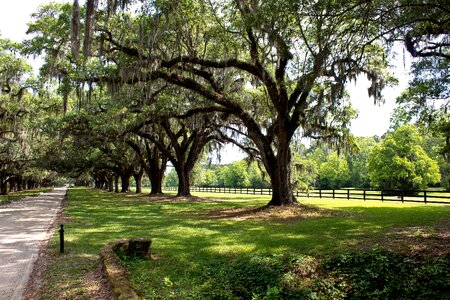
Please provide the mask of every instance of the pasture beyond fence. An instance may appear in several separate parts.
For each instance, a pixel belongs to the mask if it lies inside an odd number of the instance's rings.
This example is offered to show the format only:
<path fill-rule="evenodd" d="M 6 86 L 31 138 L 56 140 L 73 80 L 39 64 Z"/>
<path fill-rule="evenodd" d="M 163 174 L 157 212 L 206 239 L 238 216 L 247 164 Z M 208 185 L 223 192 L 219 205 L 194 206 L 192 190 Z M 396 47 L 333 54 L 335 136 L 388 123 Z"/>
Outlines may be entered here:
<path fill-rule="evenodd" d="M 414 202 L 427 203 L 450 204 L 450 192 L 443 191 L 421 190 L 417 190 L 413 191 L 409 190 L 378 190 L 356 189 L 334 189 L 328 190 L 314 189 L 316 190 L 304 191 L 294 191 L 296 197 L 315 198 L 327 198 L 338 199 L 357 200 L 370 201 L 368 200 L 385 201 Z M 240 188 L 218 187 L 197 187 L 193 186 L 190 191 L 195 192 L 223 193 L 236 194 L 261 195 L 271 195 L 273 191 L 269 188 Z M 172 191 L 176 191 L 178 187 L 165 187 L 166 190 Z"/>

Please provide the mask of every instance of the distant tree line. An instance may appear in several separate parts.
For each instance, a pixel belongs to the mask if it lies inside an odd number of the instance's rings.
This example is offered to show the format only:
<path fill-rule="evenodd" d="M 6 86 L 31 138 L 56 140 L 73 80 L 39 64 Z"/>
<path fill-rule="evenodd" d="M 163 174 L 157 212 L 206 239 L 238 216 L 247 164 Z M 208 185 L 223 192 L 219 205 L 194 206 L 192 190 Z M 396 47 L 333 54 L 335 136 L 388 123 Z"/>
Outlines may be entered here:
<path fill-rule="evenodd" d="M 338 189 L 343 187 L 412 190 L 425 189 L 430 186 L 442 186 L 448 188 L 448 167 L 437 146 L 441 143 L 435 138 L 426 135 L 414 126 L 404 125 L 386 134 L 383 138 L 375 137 L 363 137 L 355 139 L 355 148 L 340 154 L 335 150 L 319 143 L 313 143 L 307 148 L 303 145 L 298 146 L 291 164 L 292 172 L 291 183 L 295 189 L 306 190 L 313 188 L 328 189 Z M 255 162 L 249 163 L 245 159 L 225 165 L 213 165 L 202 162 L 195 167 L 191 182 L 195 185 L 203 187 L 210 187 L 263 188 L 270 187 L 270 183 L 265 179 L 264 173 Z M 166 186 L 178 186 L 176 173 L 172 170 L 168 174 L 165 182 Z"/>
<path fill-rule="evenodd" d="M 194 170 L 191 181 L 193 185 L 204 187 L 227 187 L 246 188 L 250 187 L 259 188 L 267 188 L 271 186 L 266 174 L 258 166 L 256 162 L 249 163 L 247 160 L 243 159 L 226 165 L 214 165 L 206 163 L 203 161 L 198 164 Z M 168 174 L 165 182 L 166 186 L 178 186 L 178 179 L 175 171 L 172 169 Z"/>

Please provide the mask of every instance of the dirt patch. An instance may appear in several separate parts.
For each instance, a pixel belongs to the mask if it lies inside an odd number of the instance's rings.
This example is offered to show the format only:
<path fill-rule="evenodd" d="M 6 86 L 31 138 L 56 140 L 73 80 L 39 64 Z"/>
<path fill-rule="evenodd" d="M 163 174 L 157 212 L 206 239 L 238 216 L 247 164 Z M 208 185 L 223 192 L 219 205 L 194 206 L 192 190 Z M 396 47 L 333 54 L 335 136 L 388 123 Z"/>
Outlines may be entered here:
<path fill-rule="evenodd" d="M 47 251 L 47 245 L 41 247 L 39 251 L 38 257 L 34 263 L 32 273 L 30 274 L 30 278 L 27 284 L 23 293 L 23 299 L 39 299 L 40 290 L 44 283 L 44 275 L 50 263 L 53 259 L 53 255 Z"/>
<path fill-rule="evenodd" d="M 324 209 L 312 206 L 308 206 L 300 204 L 295 204 L 297 205 L 274 207 L 275 206 L 235 208 L 217 209 L 199 213 L 201 215 L 206 218 L 215 219 L 247 220 L 271 220 L 292 221 L 306 219 L 310 219 L 332 217 L 338 217 L 351 216 L 352 213 L 345 211 Z"/>
<path fill-rule="evenodd" d="M 450 227 L 445 225 L 439 224 L 441 225 L 433 227 L 427 226 L 419 226 L 400 228 L 391 228 L 381 239 L 375 240 L 371 239 L 366 241 L 360 242 L 358 246 L 365 248 L 370 247 L 381 247 L 386 248 L 394 252 L 402 253 L 417 258 L 437 257 L 445 259 L 450 262 Z"/>
<path fill-rule="evenodd" d="M 86 273 L 82 278 L 83 288 L 87 296 L 91 299 L 114 299 L 114 297 L 108 282 L 103 272 L 100 263 L 99 266 L 93 270 Z"/>

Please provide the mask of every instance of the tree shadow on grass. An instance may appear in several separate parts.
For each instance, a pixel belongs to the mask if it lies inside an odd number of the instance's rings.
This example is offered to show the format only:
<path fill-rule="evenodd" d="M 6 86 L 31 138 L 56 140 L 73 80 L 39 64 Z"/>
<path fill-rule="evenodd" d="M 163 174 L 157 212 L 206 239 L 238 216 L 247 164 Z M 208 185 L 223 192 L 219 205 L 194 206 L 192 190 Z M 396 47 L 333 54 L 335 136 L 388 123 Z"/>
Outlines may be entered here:
<path fill-rule="evenodd" d="M 238 207 L 212 209 L 201 211 L 194 211 L 186 212 L 196 216 L 208 219 L 226 219 L 238 221 L 249 220 L 280 221 L 292 221 L 308 219 L 351 216 L 355 214 L 350 212 L 341 210 L 333 210 L 311 206 L 298 204 L 298 205 L 275 207 L 276 206 Z"/>

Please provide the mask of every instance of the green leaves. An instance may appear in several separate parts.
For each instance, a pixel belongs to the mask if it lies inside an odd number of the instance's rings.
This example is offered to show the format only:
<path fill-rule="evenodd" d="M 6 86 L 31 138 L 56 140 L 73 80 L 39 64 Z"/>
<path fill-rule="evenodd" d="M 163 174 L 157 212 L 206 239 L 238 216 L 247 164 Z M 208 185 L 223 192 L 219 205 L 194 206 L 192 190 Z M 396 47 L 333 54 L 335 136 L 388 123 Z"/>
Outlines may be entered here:
<path fill-rule="evenodd" d="M 380 145 L 375 146 L 372 151 L 368 164 L 371 183 L 373 187 L 385 189 L 405 189 L 414 190 L 425 189 L 430 184 L 436 183 L 440 181 L 440 177 L 439 168 L 436 162 L 430 158 L 422 147 L 422 139 L 418 130 L 413 125 L 406 125 L 401 127 L 394 132 L 387 135 Z"/>
<path fill-rule="evenodd" d="M 339 157 L 337 152 L 333 152 L 328 155 L 326 162 L 322 163 L 319 168 L 319 184 L 320 188 L 325 189 L 338 189 L 346 186 L 350 178 L 350 172 L 347 161 L 344 157 Z"/>

